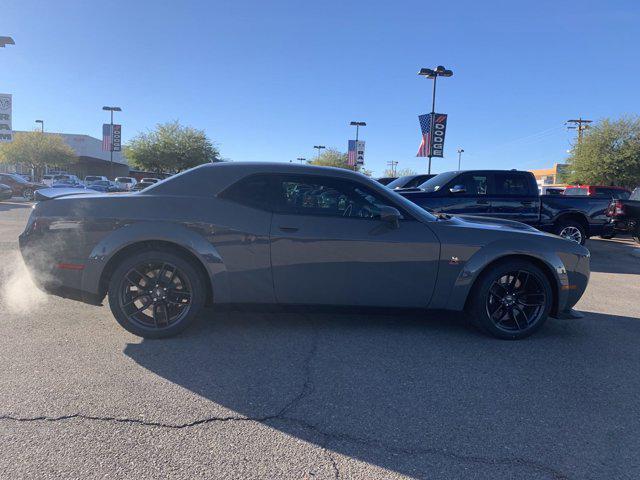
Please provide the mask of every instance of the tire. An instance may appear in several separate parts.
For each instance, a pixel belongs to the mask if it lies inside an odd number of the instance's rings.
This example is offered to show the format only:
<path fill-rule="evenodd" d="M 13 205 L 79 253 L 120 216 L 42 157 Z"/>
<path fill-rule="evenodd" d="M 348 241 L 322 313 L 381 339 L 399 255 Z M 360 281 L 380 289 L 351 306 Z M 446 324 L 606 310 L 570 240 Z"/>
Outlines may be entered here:
<path fill-rule="evenodd" d="M 528 337 L 540 329 L 547 319 L 553 303 L 553 293 L 551 285 L 547 277 L 537 266 L 525 260 L 514 259 L 495 264 L 482 273 L 473 287 L 467 307 L 467 312 L 473 324 L 486 334 L 502 339 L 516 340 Z"/>
<path fill-rule="evenodd" d="M 145 338 L 165 338 L 174 336 L 188 328 L 195 320 L 202 309 L 206 299 L 206 291 L 205 282 L 201 274 L 191 260 L 163 249 L 154 249 L 133 254 L 122 260 L 111 275 L 108 288 L 109 306 L 117 322 L 130 333 Z"/>
<path fill-rule="evenodd" d="M 33 200 L 34 196 L 34 191 L 31 189 L 28 188 L 23 190 L 22 195 L 24 199 L 29 201 Z"/>
<path fill-rule="evenodd" d="M 584 245 L 587 237 L 585 229 L 583 225 L 579 222 L 572 220 L 560 220 L 556 226 L 554 233 L 557 235 L 580 244 Z"/>
<path fill-rule="evenodd" d="M 605 239 L 611 239 L 615 237 L 615 234 L 608 234 L 606 235 L 600 235 L 600 238 Z"/>

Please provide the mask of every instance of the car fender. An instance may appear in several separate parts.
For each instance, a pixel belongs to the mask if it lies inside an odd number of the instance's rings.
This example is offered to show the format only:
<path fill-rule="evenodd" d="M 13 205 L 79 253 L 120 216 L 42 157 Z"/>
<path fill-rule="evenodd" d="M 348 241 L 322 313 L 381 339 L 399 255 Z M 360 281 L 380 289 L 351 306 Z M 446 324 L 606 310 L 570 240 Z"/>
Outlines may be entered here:
<path fill-rule="evenodd" d="M 82 283 L 82 290 L 95 294 L 103 294 L 100 280 L 104 269 L 112 258 L 123 249 L 134 244 L 147 241 L 157 241 L 173 243 L 188 250 L 193 256 L 197 258 L 208 273 L 217 301 L 224 301 L 230 297 L 230 290 L 227 277 L 227 270 L 221 256 L 213 244 L 208 241 L 197 229 L 195 225 L 186 226 L 178 223 L 155 221 L 140 221 L 133 223 L 127 223 L 102 239 L 92 250 L 83 272 Z"/>
<path fill-rule="evenodd" d="M 558 300 L 557 305 L 560 311 L 567 302 L 569 279 L 565 265 L 556 252 L 543 248 L 535 238 L 529 239 L 521 238 L 516 242 L 507 239 L 497 240 L 483 247 L 470 257 L 462 267 L 452 287 L 448 302 L 447 308 L 454 310 L 463 310 L 474 283 L 488 265 L 496 261 L 510 256 L 531 257 L 545 266 L 547 271 L 555 281 L 553 287 Z"/>

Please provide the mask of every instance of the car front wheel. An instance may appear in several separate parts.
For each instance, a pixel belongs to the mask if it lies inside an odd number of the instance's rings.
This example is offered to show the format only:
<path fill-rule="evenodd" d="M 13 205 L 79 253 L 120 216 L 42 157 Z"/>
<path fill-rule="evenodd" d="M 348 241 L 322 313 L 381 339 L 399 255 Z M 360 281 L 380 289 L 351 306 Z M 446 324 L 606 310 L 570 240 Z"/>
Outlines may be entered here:
<path fill-rule="evenodd" d="M 494 265 L 482 273 L 472 292 L 467 311 L 474 325 L 484 332 L 501 339 L 519 339 L 527 337 L 539 329 L 547 319 L 553 303 L 553 295 L 550 283 L 545 274 L 535 264 L 522 260 L 510 260 Z"/>
<path fill-rule="evenodd" d="M 163 338 L 173 336 L 183 331 L 192 324 L 204 305 L 206 296 L 205 283 L 201 275 L 193 263 L 188 259 L 165 250 L 150 250 L 135 254 L 124 259 L 117 267 L 111 276 L 108 290 L 109 302 L 112 313 L 120 325 L 131 333 L 146 338 Z"/>
<path fill-rule="evenodd" d="M 24 199 L 29 201 L 33 200 L 34 196 L 34 191 L 31 189 L 24 189 L 22 193 L 22 195 Z"/>

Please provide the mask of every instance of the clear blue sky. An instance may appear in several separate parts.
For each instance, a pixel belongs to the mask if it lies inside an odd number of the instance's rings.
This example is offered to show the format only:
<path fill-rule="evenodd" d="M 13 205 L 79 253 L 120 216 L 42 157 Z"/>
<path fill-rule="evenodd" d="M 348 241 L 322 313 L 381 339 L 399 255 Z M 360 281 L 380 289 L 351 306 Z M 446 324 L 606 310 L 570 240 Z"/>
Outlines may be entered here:
<path fill-rule="evenodd" d="M 17 44 L 0 50 L 0 92 L 14 94 L 14 129 L 32 129 L 36 118 L 44 118 L 46 130 L 101 136 L 101 123 L 108 118 L 101 105 L 121 105 L 124 141 L 138 132 L 173 119 L 205 130 L 228 159 L 286 161 L 301 156 L 312 157 L 314 143 L 346 149 L 350 120 L 364 120 L 369 124 L 360 134 L 367 142 L 367 166 L 380 175 L 388 160 L 399 160 L 399 167 L 425 171 L 426 159 L 415 158 L 420 138 L 417 114 L 429 112 L 431 82 L 416 75 L 419 67 L 442 64 L 454 70 L 454 77 L 440 80 L 436 110 L 450 114 L 444 159 L 434 159 L 435 172 L 456 168 L 458 146 L 464 147 L 463 168 L 544 168 L 564 159 L 572 136 L 562 126 L 566 119 L 579 116 L 595 119 L 638 112 L 640 96 L 640 4 L 637 0 L 619 1 L 346 1 L 114 1 L 94 2 L 80 1 L 4 0 L 0 9 L 0 34 L 13 36 Z"/>

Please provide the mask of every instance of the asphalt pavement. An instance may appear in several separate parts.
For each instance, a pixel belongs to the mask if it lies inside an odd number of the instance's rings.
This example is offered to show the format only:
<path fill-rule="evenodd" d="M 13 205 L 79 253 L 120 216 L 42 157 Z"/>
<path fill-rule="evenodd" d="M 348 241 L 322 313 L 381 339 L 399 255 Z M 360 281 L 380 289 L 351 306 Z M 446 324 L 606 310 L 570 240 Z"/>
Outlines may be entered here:
<path fill-rule="evenodd" d="M 640 258 L 633 256 L 634 244 L 629 240 L 589 240 L 593 272 L 587 292 L 576 308 L 586 316 L 578 320 L 550 320 L 536 336 L 517 342 L 495 340 L 475 332 L 460 315 L 445 313 L 243 309 L 212 309 L 205 311 L 196 326 L 178 338 L 158 341 L 141 340 L 119 327 L 106 307 L 95 307 L 39 294 L 25 277 L 18 261 L 17 238 L 25 223 L 31 205 L 21 202 L 2 202 L 0 210 L 0 479 L 66 478 L 375 479 L 408 478 L 443 479 L 640 479 Z"/>

